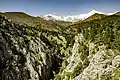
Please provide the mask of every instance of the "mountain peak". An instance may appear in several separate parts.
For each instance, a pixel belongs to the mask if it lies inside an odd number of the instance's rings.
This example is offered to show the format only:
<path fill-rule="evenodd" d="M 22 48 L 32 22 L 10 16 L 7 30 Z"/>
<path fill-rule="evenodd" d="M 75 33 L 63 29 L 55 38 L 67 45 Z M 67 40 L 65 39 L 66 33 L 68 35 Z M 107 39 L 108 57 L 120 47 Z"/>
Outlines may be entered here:
<path fill-rule="evenodd" d="M 64 16 L 58 16 L 51 14 L 44 15 L 43 19 L 44 18 L 47 20 L 57 20 L 66 21 L 75 22 L 79 20 L 83 20 L 86 19 L 91 16 L 95 14 L 99 14 L 108 15 L 112 15 L 116 13 L 117 12 L 111 13 L 106 13 L 100 12 L 94 9 L 93 9 L 88 13 L 84 14 L 74 15 L 70 16 L 72 15 Z"/>
<path fill-rule="evenodd" d="M 93 9 L 89 12 L 99 12 L 97 10 Z"/>
<path fill-rule="evenodd" d="M 61 16 L 57 16 L 52 14 L 48 14 L 43 16 L 46 20 L 61 20 Z"/>
<path fill-rule="evenodd" d="M 88 16 L 92 16 L 93 15 L 96 13 L 101 14 L 105 14 L 102 12 L 100 12 L 94 9 L 92 10 L 88 13 Z"/>

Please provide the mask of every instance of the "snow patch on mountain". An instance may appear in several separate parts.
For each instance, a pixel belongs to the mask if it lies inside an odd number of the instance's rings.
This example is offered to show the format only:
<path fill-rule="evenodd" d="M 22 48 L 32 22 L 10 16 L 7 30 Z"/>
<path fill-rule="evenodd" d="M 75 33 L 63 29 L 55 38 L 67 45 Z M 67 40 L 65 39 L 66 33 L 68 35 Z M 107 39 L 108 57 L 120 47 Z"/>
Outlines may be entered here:
<path fill-rule="evenodd" d="M 95 14 L 95 13 L 107 15 L 112 15 L 116 13 L 117 12 L 109 13 L 105 13 L 97 11 L 93 9 L 93 11 L 92 9 L 89 13 L 76 15 L 69 16 L 71 15 L 67 16 L 58 16 L 51 14 L 44 15 L 43 18 L 47 20 L 55 20 L 66 21 L 75 22 L 81 20 L 83 20 Z"/>

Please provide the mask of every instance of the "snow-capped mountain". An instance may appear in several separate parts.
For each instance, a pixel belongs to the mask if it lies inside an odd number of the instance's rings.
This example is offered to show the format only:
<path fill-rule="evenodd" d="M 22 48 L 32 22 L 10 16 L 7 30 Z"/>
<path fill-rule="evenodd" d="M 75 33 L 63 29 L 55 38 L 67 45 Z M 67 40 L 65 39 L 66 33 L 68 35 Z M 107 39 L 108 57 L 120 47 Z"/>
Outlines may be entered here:
<path fill-rule="evenodd" d="M 95 13 L 108 15 L 112 15 L 116 13 L 117 12 L 109 13 L 105 13 L 94 10 L 91 10 L 90 12 L 86 14 L 82 14 L 69 16 L 58 16 L 50 14 L 44 15 L 43 18 L 47 20 L 56 20 L 67 21 L 74 22 L 79 20 L 83 20 L 95 14 Z"/>
<path fill-rule="evenodd" d="M 48 15 L 44 15 L 43 18 L 47 20 L 62 20 L 61 16 L 51 15 L 53 14 L 46 14 Z"/>

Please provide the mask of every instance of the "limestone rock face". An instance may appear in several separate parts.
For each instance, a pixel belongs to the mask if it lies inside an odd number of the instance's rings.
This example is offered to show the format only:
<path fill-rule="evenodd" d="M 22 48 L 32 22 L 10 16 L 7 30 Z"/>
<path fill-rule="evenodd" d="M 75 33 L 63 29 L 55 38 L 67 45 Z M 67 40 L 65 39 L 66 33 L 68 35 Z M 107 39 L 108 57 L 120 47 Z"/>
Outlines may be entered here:
<path fill-rule="evenodd" d="M 108 74 L 112 72 L 113 72 L 114 75 L 114 71 L 119 68 L 120 64 L 119 60 L 120 54 L 119 50 L 111 49 L 107 49 L 105 45 L 103 44 L 99 45 L 92 42 L 88 42 L 86 45 L 86 42 L 84 38 L 83 34 L 77 34 L 79 35 L 75 36 L 75 42 L 72 49 L 72 55 L 69 56 L 66 61 L 67 61 L 67 64 L 63 71 L 60 74 L 59 72 L 59 76 L 63 76 L 63 80 L 95 80 L 100 79 L 98 80 L 103 80 L 103 76 Z M 57 78 L 55 79 L 57 80 Z"/>
<path fill-rule="evenodd" d="M 84 69 L 84 70 L 79 76 L 75 77 L 75 79 L 73 80 L 88 80 L 101 79 L 100 77 L 105 74 L 106 74 L 115 69 L 119 67 L 115 65 L 120 65 L 120 63 L 118 63 L 118 60 L 115 60 L 117 56 L 118 58 L 120 55 L 119 54 L 114 57 L 110 56 L 106 57 L 108 55 L 104 55 L 106 54 L 104 50 L 103 51 L 99 51 L 94 55 L 93 56 L 92 60 L 90 62 L 88 67 Z M 113 63 L 111 62 L 114 62 L 114 61 L 117 63 Z M 109 64 L 111 63 L 112 63 L 113 64 Z"/>
<path fill-rule="evenodd" d="M 54 47 L 44 35 L 40 34 L 40 32 L 39 31 L 29 27 L 22 25 L 15 24 L 11 23 L 5 19 L 6 18 L 0 16 L 0 80 L 47 80 L 52 79 L 53 75 L 53 71 L 55 71 L 55 69 L 53 66 L 57 65 L 59 60 L 56 55 L 57 53 L 57 48 Z M 55 61 L 56 59 L 57 61 Z"/>

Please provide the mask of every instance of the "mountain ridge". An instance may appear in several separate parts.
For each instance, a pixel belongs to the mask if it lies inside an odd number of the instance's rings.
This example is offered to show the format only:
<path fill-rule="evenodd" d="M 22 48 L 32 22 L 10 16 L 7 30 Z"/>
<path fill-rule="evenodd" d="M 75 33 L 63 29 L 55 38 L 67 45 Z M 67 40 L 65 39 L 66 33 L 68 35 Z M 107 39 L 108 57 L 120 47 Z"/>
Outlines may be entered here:
<path fill-rule="evenodd" d="M 8 19 L 12 17 L 9 17 L 13 14 L 16 14 L 12 16 L 14 16 L 18 15 L 17 18 L 19 16 L 18 13 L 19 13 L 26 17 L 27 16 L 30 18 L 28 19 L 32 18 L 30 19 L 34 18 L 35 22 L 34 20 L 35 24 L 37 22 L 37 24 L 39 19 L 43 21 L 41 22 L 49 21 L 50 20 L 55 21 L 59 21 L 72 22 L 76 22 L 82 20 L 84 20 L 93 15 L 96 13 L 98 14 L 109 15 L 107 16 L 112 15 L 113 15 L 117 13 L 119 13 L 119 11 L 116 11 L 112 13 L 106 13 L 98 11 L 93 9 L 94 10 L 89 11 L 91 12 L 76 15 L 72 15 L 64 16 L 59 16 L 51 14 L 48 14 L 40 16 L 33 16 L 28 14 L 24 12 L 0 12 L 0 15 L 4 15 L 8 17 Z M 36 17 L 37 21 L 35 20 Z M 9 14 L 11 15 L 8 15 Z"/>
<path fill-rule="evenodd" d="M 76 22 L 80 20 L 84 20 L 89 17 L 95 14 L 95 13 L 100 14 L 108 15 L 112 15 L 118 12 L 118 11 L 111 13 L 106 13 L 98 11 L 93 9 L 93 10 L 90 11 L 90 12 L 82 14 L 76 15 L 60 16 L 58 16 L 51 14 L 47 14 L 43 16 L 40 16 L 46 20 L 59 20 L 63 21 Z"/>

